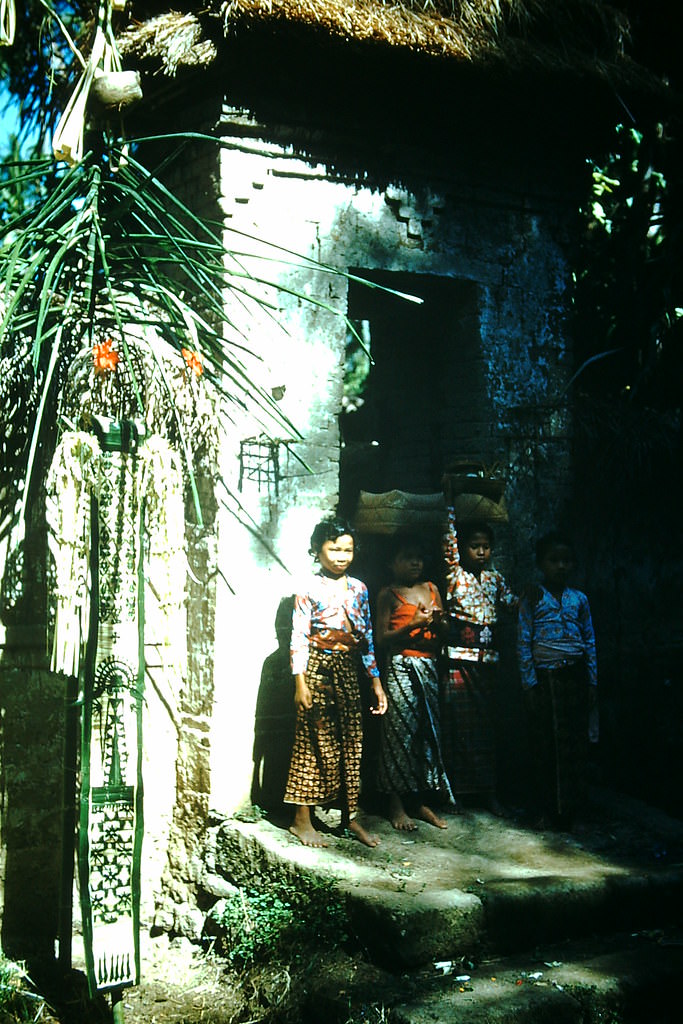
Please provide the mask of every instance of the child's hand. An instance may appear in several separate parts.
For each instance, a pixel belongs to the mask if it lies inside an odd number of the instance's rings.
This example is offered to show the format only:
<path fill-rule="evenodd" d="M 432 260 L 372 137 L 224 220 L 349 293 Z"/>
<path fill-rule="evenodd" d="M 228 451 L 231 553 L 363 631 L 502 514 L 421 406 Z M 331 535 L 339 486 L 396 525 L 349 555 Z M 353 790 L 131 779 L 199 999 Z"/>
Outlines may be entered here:
<path fill-rule="evenodd" d="M 375 701 L 375 706 L 370 709 L 372 714 L 377 715 L 383 715 L 387 709 L 387 697 L 379 679 L 374 676 L 371 686 Z"/>
<path fill-rule="evenodd" d="M 438 629 L 448 628 L 448 620 L 445 611 L 441 608 L 433 608 L 432 611 L 431 621 L 433 626 Z"/>
<path fill-rule="evenodd" d="M 311 691 L 304 674 L 296 675 L 296 682 L 294 700 L 297 709 L 300 707 L 305 710 L 310 710 L 313 705 L 313 700 Z"/>
<path fill-rule="evenodd" d="M 429 624 L 432 620 L 432 610 L 427 608 L 423 605 L 419 605 L 416 609 L 413 618 L 411 622 L 411 626 L 415 626 L 417 627 Z"/>

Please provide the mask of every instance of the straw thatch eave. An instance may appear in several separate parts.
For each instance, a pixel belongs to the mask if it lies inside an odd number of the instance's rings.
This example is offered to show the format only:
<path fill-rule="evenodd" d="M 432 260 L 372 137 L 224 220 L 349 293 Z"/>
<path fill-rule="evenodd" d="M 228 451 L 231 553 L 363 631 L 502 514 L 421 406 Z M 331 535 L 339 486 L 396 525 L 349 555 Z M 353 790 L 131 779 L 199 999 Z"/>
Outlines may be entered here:
<path fill-rule="evenodd" d="M 363 48 L 370 55 L 393 51 L 448 63 L 454 68 L 464 66 L 487 73 L 493 70 L 524 77 L 600 78 L 616 88 L 647 92 L 657 87 L 656 81 L 627 56 L 628 27 L 623 12 L 598 0 L 380 0 L 211 0 L 198 11 L 168 11 L 158 5 L 149 7 L 150 15 L 122 33 L 119 44 L 124 52 L 171 75 L 183 67 L 207 68 L 219 59 L 223 40 L 240 42 L 280 34 L 314 46 L 322 40 L 339 48 Z"/>

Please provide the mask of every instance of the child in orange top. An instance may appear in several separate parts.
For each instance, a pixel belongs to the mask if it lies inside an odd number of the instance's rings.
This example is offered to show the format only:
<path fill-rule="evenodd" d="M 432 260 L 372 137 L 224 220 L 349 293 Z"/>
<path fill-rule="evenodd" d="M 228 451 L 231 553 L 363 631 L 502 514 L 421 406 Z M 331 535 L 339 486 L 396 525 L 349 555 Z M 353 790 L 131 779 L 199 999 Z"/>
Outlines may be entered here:
<path fill-rule="evenodd" d="M 405 804 L 409 799 L 414 806 L 413 815 L 439 828 L 446 828 L 446 822 L 427 804 L 428 794 L 437 794 L 443 803 L 453 801 L 441 754 L 439 723 L 439 683 L 437 659 L 445 626 L 441 598 L 435 585 L 423 579 L 423 554 L 417 538 L 398 538 L 390 563 L 392 583 L 381 591 L 378 597 L 376 620 L 377 641 L 383 653 L 383 683 L 388 705 L 381 732 L 377 788 L 388 796 L 389 816 L 394 829 L 411 831 L 416 828 L 415 820 L 406 813 Z"/>

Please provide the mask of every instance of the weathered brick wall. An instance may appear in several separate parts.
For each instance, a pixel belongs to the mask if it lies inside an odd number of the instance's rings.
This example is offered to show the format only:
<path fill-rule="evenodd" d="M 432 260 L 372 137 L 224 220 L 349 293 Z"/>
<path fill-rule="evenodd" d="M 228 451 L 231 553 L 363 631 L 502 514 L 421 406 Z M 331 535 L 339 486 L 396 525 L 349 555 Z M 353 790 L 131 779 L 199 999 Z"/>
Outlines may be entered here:
<path fill-rule="evenodd" d="M 402 153 L 401 182 L 390 184 L 392 154 L 387 150 L 384 181 L 335 177 L 324 164 L 302 159 L 272 131 L 266 131 L 241 114 L 225 110 L 223 125 L 222 181 L 227 244 L 233 227 L 343 270 L 371 271 L 384 284 L 443 292 L 429 322 L 430 332 L 421 331 L 416 309 L 394 299 L 376 369 L 386 412 L 392 402 L 401 412 L 374 452 L 367 449 L 355 482 L 366 489 L 438 490 L 445 457 L 472 453 L 502 463 L 508 479 L 509 526 L 500 531 L 498 564 L 518 583 L 532 572 L 532 542 L 540 530 L 551 527 L 569 488 L 571 420 L 562 395 L 571 360 L 564 324 L 568 272 L 566 251 L 574 205 L 566 181 L 548 188 L 518 156 L 518 162 L 453 166 L 436 154 Z M 277 606 L 311 564 L 306 552 L 312 524 L 336 507 L 339 495 L 340 451 L 339 419 L 344 373 L 346 325 L 325 306 L 364 317 L 362 287 L 310 267 L 270 263 L 268 269 L 288 288 L 316 299 L 321 305 L 311 306 L 290 294 L 262 289 L 274 306 L 273 316 L 232 306 L 249 344 L 263 360 L 249 369 L 264 390 L 278 389 L 280 409 L 304 438 L 282 425 L 270 425 L 271 436 L 283 437 L 314 472 L 308 473 L 281 445 L 279 491 L 243 479 L 240 501 L 272 550 L 231 520 L 221 521 L 220 565 L 236 594 L 219 589 L 215 725 L 218 742 L 212 742 L 212 801 L 230 811 L 248 794 L 253 718 L 261 666 L 273 646 Z M 254 431 L 252 422 L 236 420 L 224 450 L 223 476 L 236 491 L 239 485 L 239 441 Z M 413 357 L 404 337 L 400 354 L 391 345 L 392 316 L 395 332 L 406 334 L 404 319 L 415 316 Z M 416 397 L 429 406 L 427 416 L 415 408 Z M 368 427 L 376 409 L 368 399 Z M 325 145 L 316 137 L 317 154 Z"/>

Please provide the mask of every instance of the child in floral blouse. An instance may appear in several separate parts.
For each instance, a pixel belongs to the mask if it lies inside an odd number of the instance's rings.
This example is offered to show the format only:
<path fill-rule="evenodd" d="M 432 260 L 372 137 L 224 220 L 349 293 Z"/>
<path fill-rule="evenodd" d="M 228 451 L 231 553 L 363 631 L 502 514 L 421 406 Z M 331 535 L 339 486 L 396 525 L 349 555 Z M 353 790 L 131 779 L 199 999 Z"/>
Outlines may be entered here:
<path fill-rule="evenodd" d="M 574 563 L 573 547 L 565 535 L 555 532 L 542 537 L 537 544 L 537 562 L 542 574 L 542 585 L 530 587 L 520 603 L 518 629 L 518 654 L 521 678 L 528 704 L 536 769 L 536 792 L 543 825 L 546 818 L 554 825 L 568 827 L 585 797 L 588 740 L 597 741 L 597 666 L 595 638 L 588 599 L 582 592 L 566 585 Z"/>
<path fill-rule="evenodd" d="M 297 712 L 294 743 L 284 801 L 296 805 L 290 830 L 304 845 L 317 847 L 328 845 L 312 821 L 311 810 L 316 805 L 342 805 L 342 822 L 365 846 L 376 846 L 379 840 L 366 832 L 355 816 L 359 792 L 362 745 L 362 730 L 359 670 L 362 666 L 370 682 L 374 714 L 384 714 L 387 704 L 375 658 L 367 588 L 363 582 L 346 575 L 354 556 L 354 537 L 351 529 L 343 519 L 321 521 L 315 528 L 311 538 L 311 550 L 321 567 L 303 592 L 296 595 L 292 621 L 291 666 L 295 681 L 295 701 Z"/>
<path fill-rule="evenodd" d="M 503 810 L 496 796 L 495 729 L 493 715 L 499 655 L 495 643 L 495 629 L 500 608 L 512 608 L 518 602 L 501 573 L 489 567 L 493 543 L 493 532 L 488 522 L 471 520 L 461 524 L 459 540 L 454 507 L 449 507 L 444 549 L 446 568 L 446 604 L 449 617 L 448 660 L 448 675 L 444 697 L 442 728 L 445 758 L 452 789 L 457 796 L 474 796 L 494 813 L 501 814 Z"/>

